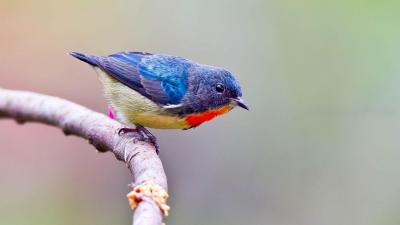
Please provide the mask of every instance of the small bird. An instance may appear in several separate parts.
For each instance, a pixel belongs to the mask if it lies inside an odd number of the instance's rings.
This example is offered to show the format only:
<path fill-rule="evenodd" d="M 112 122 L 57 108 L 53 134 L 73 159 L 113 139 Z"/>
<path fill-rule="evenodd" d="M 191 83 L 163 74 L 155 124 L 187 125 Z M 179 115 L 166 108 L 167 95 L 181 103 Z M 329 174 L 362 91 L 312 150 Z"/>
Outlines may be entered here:
<path fill-rule="evenodd" d="M 127 124 L 134 124 L 137 128 L 122 128 L 119 133 L 139 132 L 141 139 L 150 141 L 155 144 L 158 152 L 158 147 L 155 136 L 150 133 L 145 127 L 164 129 L 188 129 L 193 128 L 220 115 L 228 112 L 236 106 L 249 109 L 243 100 L 240 85 L 231 73 L 225 69 L 201 64 L 192 61 L 184 58 L 170 55 L 139 52 L 119 52 L 106 57 L 90 55 L 72 51 L 70 54 L 94 67 L 98 74 L 104 90 L 104 94 L 109 104 L 109 116 L 115 116 L 120 121 Z"/>

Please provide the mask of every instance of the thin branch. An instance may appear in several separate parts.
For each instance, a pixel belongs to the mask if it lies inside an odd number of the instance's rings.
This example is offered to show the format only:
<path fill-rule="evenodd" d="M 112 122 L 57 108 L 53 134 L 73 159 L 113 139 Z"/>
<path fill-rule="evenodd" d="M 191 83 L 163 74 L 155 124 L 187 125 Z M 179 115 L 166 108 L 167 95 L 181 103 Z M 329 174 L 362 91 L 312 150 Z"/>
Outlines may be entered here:
<path fill-rule="evenodd" d="M 59 127 L 67 135 L 75 135 L 86 139 L 101 152 L 110 151 L 115 155 L 118 160 L 125 162 L 134 177 L 134 186 L 139 187 L 143 184 L 153 184 L 157 187 L 165 192 L 163 199 L 166 199 L 167 182 L 165 173 L 160 159 L 156 153 L 153 145 L 145 142 L 139 142 L 135 143 L 128 135 L 119 135 L 118 130 L 124 126 L 124 125 L 101 114 L 69 101 L 56 97 L 48 96 L 30 92 L 0 89 L 0 118 L 14 118 L 18 123 L 33 122 L 37 122 Z M 144 194 L 140 195 L 136 195 L 136 209 L 133 216 L 133 225 L 158 225 L 162 224 L 163 214 L 166 214 L 168 209 L 165 203 L 163 208 L 161 203 L 149 194 Z"/>

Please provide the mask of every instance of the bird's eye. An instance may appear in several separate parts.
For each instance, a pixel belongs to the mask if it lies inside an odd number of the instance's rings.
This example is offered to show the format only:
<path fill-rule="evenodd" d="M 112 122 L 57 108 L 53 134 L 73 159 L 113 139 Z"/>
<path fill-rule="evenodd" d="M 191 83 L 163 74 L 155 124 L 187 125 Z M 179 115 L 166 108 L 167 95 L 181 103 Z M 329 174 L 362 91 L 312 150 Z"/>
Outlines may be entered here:
<path fill-rule="evenodd" d="M 221 84 L 217 84 L 216 87 L 215 86 L 217 92 L 219 93 L 223 93 L 225 89 L 225 87 Z"/>

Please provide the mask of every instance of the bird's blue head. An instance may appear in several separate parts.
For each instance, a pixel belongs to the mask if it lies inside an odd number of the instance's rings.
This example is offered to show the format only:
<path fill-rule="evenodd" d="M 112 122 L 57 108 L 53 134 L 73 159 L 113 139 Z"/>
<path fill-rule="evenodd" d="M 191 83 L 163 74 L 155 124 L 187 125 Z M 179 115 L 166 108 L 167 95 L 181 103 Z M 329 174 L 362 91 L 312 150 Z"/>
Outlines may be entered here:
<path fill-rule="evenodd" d="M 225 69 L 203 65 L 199 65 L 189 70 L 189 85 L 188 92 L 184 99 L 185 102 L 190 103 L 192 112 L 203 112 L 212 109 L 216 109 L 227 105 L 238 106 L 248 110 L 249 109 L 242 99 L 242 94 L 240 86 L 238 82 L 230 72 Z"/>

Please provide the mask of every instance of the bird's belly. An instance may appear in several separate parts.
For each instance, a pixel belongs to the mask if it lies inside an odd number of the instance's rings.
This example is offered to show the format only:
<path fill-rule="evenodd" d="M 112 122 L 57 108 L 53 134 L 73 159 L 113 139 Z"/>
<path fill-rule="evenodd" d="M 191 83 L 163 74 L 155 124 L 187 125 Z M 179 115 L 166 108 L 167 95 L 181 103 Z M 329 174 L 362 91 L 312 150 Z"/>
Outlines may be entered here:
<path fill-rule="evenodd" d="M 164 109 L 150 100 L 133 90 L 127 90 L 124 95 L 114 95 L 110 103 L 113 108 L 116 109 L 116 114 L 118 119 L 122 122 L 141 125 L 145 127 L 163 129 L 184 129 L 189 127 L 184 118 L 183 118 L 166 113 Z"/>
<path fill-rule="evenodd" d="M 183 118 L 167 115 L 149 113 L 135 112 L 131 112 L 128 116 L 128 118 L 127 118 L 130 122 L 135 124 L 139 124 L 143 126 L 151 128 L 166 129 L 183 129 L 191 127 L 186 123 L 186 122 L 184 118 Z"/>

